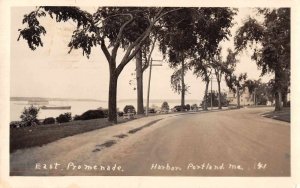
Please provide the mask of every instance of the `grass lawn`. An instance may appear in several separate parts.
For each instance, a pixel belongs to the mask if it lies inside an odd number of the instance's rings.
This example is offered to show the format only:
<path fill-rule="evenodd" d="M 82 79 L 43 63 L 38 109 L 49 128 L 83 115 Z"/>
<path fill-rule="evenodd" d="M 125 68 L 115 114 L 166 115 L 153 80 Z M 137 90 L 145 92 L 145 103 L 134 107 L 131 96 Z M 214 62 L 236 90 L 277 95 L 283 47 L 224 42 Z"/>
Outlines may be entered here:
<path fill-rule="evenodd" d="M 268 112 L 262 115 L 265 117 L 272 118 L 278 120 L 289 122 L 290 122 L 290 108 L 283 108 L 283 110 L 281 111 L 274 111 Z"/>
<path fill-rule="evenodd" d="M 102 119 L 82 120 L 74 121 L 66 123 L 45 125 L 39 125 L 30 127 L 14 128 L 10 128 L 10 153 L 11 153 L 19 149 L 23 149 L 32 147 L 37 146 L 41 146 L 55 141 L 59 139 L 74 135 L 79 134 L 113 125 L 112 123 L 108 122 L 106 118 L 100 118 Z M 131 120 L 120 118 L 118 120 L 118 124 L 126 122 Z M 136 115 L 134 119 L 145 117 L 146 116 L 140 115 Z M 149 114 L 149 116 L 163 115 L 165 114 L 157 114 Z M 169 114 L 175 114 L 181 112 L 173 112 Z"/>
<path fill-rule="evenodd" d="M 82 121 L 82 120 L 59 124 L 44 125 L 40 125 L 31 127 L 16 128 L 10 129 L 10 154 L 18 149 L 22 149 L 31 147 L 36 146 L 41 146 L 48 143 L 55 141 L 62 138 L 82 133 L 102 128 L 113 125 L 112 123 L 108 122 L 106 118 L 96 119 Z M 129 121 L 122 118 L 118 118 L 118 123 L 123 123 Z"/>

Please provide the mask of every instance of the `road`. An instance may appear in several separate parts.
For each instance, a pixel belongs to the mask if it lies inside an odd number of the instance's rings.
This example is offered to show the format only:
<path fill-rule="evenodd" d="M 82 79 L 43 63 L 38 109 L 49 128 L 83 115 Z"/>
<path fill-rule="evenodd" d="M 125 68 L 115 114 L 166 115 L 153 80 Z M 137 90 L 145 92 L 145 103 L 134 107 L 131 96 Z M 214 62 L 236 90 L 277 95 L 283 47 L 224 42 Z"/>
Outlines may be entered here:
<path fill-rule="evenodd" d="M 51 162 L 59 161 L 64 158 L 63 162 L 72 161 L 70 168 L 75 168 L 43 175 L 104 175 L 139 176 L 143 175 L 150 176 L 290 176 L 290 127 L 289 123 L 279 121 L 259 116 L 260 113 L 270 110 L 270 108 L 248 108 L 246 109 L 234 110 L 215 112 L 180 115 L 163 119 L 150 126 L 119 139 L 117 143 L 109 147 L 88 153 L 84 159 L 80 160 L 73 153 L 72 157 L 66 155 L 60 156 L 56 156 Z M 94 169 L 83 169 L 90 165 L 99 165 Z M 116 168 L 111 169 L 115 164 L 120 167 L 118 171 Z M 77 154 L 81 151 L 77 149 Z M 99 170 L 102 165 L 103 170 Z M 106 166 L 111 167 L 107 170 Z M 83 166 L 78 169 L 79 165 Z"/>

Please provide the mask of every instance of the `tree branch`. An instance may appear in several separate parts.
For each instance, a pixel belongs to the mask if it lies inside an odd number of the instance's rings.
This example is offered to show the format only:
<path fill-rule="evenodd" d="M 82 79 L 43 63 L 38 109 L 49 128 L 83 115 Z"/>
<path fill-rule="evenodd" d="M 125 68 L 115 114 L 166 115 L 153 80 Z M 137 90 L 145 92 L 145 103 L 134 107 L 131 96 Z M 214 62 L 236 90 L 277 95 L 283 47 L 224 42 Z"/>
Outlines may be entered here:
<path fill-rule="evenodd" d="M 101 48 L 109 64 L 110 64 L 111 60 L 111 56 L 108 50 L 106 44 L 105 46 L 105 42 L 104 39 L 101 39 Z"/>
<path fill-rule="evenodd" d="M 129 16 L 130 16 L 130 20 L 129 20 L 122 25 L 118 33 L 117 38 L 112 50 L 112 58 L 115 60 L 117 53 L 118 49 L 120 45 L 121 38 L 123 34 L 123 32 L 126 26 L 132 22 L 134 18 L 132 14 L 123 14 Z"/>
<path fill-rule="evenodd" d="M 161 18 L 167 14 L 184 8 L 179 8 L 168 11 L 162 14 L 162 12 L 164 8 L 161 8 L 155 16 L 153 20 L 150 24 L 146 31 L 139 37 L 136 40 L 136 41 L 131 44 L 128 48 L 121 62 L 118 66 L 116 70 L 116 74 L 119 75 L 123 69 L 127 64 L 136 54 L 140 49 L 141 45 L 146 39 L 149 35 L 155 23 Z M 133 51 L 131 54 L 132 49 Z M 134 50 L 133 49 L 134 47 Z"/>
<path fill-rule="evenodd" d="M 164 12 L 166 13 L 161 14 L 161 13 L 163 9 L 163 7 L 159 12 L 160 15 L 156 16 L 156 18 L 154 20 L 155 22 L 167 14 L 168 14 L 172 12 L 173 12 L 180 10 L 185 8 L 179 8 L 173 9 L 169 11 Z"/>
<path fill-rule="evenodd" d="M 141 36 L 137 38 L 135 42 L 131 43 L 129 47 L 128 47 L 124 56 L 121 62 L 118 66 L 116 72 L 117 75 L 119 75 L 123 69 L 127 64 L 136 54 L 140 49 L 141 47 L 141 45 L 149 35 L 155 22 L 152 22 L 148 28 Z M 135 48 L 134 51 L 133 48 L 134 48 Z M 132 53 L 132 49 L 133 51 Z"/>
<path fill-rule="evenodd" d="M 148 56 L 146 60 L 146 64 L 142 67 L 142 72 L 144 72 L 149 66 L 149 62 L 151 58 L 152 53 L 154 49 L 155 44 L 157 39 L 157 34 L 154 39 L 153 44 L 150 51 Z"/>

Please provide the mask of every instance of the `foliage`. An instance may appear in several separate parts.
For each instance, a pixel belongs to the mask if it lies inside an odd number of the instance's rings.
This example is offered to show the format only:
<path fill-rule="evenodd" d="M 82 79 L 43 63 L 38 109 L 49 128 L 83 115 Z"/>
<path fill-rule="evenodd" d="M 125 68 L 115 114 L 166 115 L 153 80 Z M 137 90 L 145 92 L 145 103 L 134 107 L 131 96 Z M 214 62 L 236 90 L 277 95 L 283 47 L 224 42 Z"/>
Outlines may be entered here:
<path fill-rule="evenodd" d="M 191 110 L 198 110 L 198 105 L 197 104 L 193 104 L 191 107 Z"/>
<path fill-rule="evenodd" d="M 169 111 L 169 104 L 165 101 L 164 101 L 161 106 L 161 110 L 164 111 Z"/>
<path fill-rule="evenodd" d="M 186 104 L 185 106 L 188 112 L 189 110 L 190 112 L 191 106 L 189 104 Z"/>
<path fill-rule="evenodd" d="M 125 114 L 126 113 L 136 113 L 135 109 L 133 105 L 126 105 L 123 110 Z"/>
<path fill-rule="evenodd" d="M 243 90 L 246 85 L 244 83 L 247 78 L 247 73 L 240 73 L 238 77 L 232 73 L 231 74 L 227 74 L 225 77 L 225 80 L 227 85 L 233 92 L 237 92 L 237 90 L 235 89 L 240 88 L 238 89 Z"/>
<path fill-rule="evenodd" d="M 180 69 L 175 70 L 175 71 L 171 76 L 171 82 L 170 80 L 172 90 L 177 93 L 179 94 L 181 93 L 183 88 L 182 87 L 184 87 L 184 91 L 188 92 L 188 90 L 189 86 L 185 84 L 183 85 L 185 86 L 182 86 L 182 68 Z M 188 67 L 184 67 L 184 72 L 183 74 L 185 75 L 188 69 L 186 68 Z"/>
<path fill-rule="evenodd" d="M 264 75 L 268 73 L 275 73 L 274 83 L 275 97 L 275 110 L 281 110 L 281 103 L 282 99 L 286 99 L 287 93 L 289 92 L 290 82 L 290 28 L 291 30 L 290 21 L 290 8 L 275 8 L 271 9 L 265 8 L 259 8 L 258 13 L 263 16 L 264 19 L 262 23 L 260 23 L 252 18 L 250 18 L 245 22 L 243 26 L 238 29 L 237 34 L 235 38 L 235 45 L 237 50 L 241 51 L 249 46 L 247 45 L 257 44 L 254 48 L 253 53 L 251 57 L 262 71 L 260 75 Z M 284 104 L 286 103 L 286 100 L 283 100 Z"/>
<path fill-rule="evenodd" d="M 233 17 L 236 13 L 236 9 L 224 8 L 186 8 L 169 14 L 162 19 L 167 23 L 164 28 L 164 30 L 161 37 L 159 37 L 160 43 L 160 48 L 163 53 L 168 55 L 168 59 L 170 63 L 170 66 L 176 66 L 181 60 L 197 51 L 199 59 L 206 59 L 207 54 L 214 54 L 218 46 L 220 41 L 227 38 L 230 33 L 229 28 L 233 25 L 232 21 Z M 181 54 L 178 52 L 182 52 Z"/>
<path fill-rule="evenodd" d="M 19 128 L 24 126 L 24 124 L 20 121 L 13 121 L 11 122 L 10 123 L 10 128 Z"/>
<path fill-rule="evenodd" d="M 274 80 L 271 80 L 267 83 L 262 83 L 260 78 L 257 80 L 246 80 L 244 84 L 248 89 L 250 94 L 251 94 L 255 95 L 256 103 L 256 104 L 260 105 L 264 105 L 268 102 L 267 101 L 273 102 L 274 98 L 274 90 L 273 86 L 274 84 Z"/>
<path fill-rule="evenodd" d="M 75 115 L 73 119 L 75 121 L 81 120 L 81 116 L 79 115 Z"/>
<path fill-rule="evenodd" d="M 201 47 L 198 52 L 205 51 L 214 51 L 219 42 L 225 38 L 229 32 L 229 28 L 232 24 L 231 22 L 235 11 L 228 8 L 192 8 L 170 7 L 100 7 L 92 14 L 77 7 L 70 7 L 42 6 L 24 16 L 23 23 L 26 27 L 19 30 L 20 34 L 19 39 L 22 38 L 26 40 L 30 48 L 34 50 L 38 47 L 43 45 L 41 36 L 47 34 L 45 29 L 38 20 L 39 17 L 43 17 L 48 15 L 57 22 L 62 22 L 71 21 L 77 24 L 68 46 L 70 48 L 69 53 L 74 49 L 81 49 L 84 56 L 89 58 L 93 47 L 100 47 L 106 58 L 109 66 L 110 77 L 109 90 L 109 121 L 117 122 L 116 102 L 117 94 L 117 83 L 118 77 L 125 67 L 147 41 L 152 32 L 152 36 L 160 28 L 159 40 L 162 45 L 160 46 L 164 54 L 169 54 L 171 61 L 176 63 L 178 55 L 176 53 L 177 50 L 188 52 L 193 45 L 199 42 L 198 48 Z M 124 49 L 124 54 L 117 63 L 117 55 L 120 48 Z M 185 43 L 177 43 L 178 38 Z M 187 55 L 181 52 L 180 56 L 184 57 Z"/>
<path fill-rule="evenodd" d="M 264 16 L 264 22 L 260 23 L 256 20 L 250 17 L 244 24 L 237 32 L 235 39 L 235 45 L 237 50 L 240 51 L 247 48 L 247 44 L 260 43 L 261 47 L 256 47 L 252 56 L 252 59 L 256 61 L 258 66 L 262 69 L 262 75 L 263 75 L 269 72 L 274 72 L 274 71 L 290 69 L 290 8 L 280 8 L 278 9 L 259 9 L 259 13 Z"/>
<path fill-rule="evenodd" d="M 89 58 L 93 47 L 100 47 L 106 58 L 109 65 L 110 78 L 109 87 L 109 108 L 108 119 L 112 122 L 117 123 L 116 101 L 117 97 L 117 81 L 120 74 L 124 68 L 137 53 L 146 42 L 151 33 L 159 26 L 160 27 L 166 23 L 161 19 L 170 13 L 183 9 L 175 7 L 170 8 L 154 7 L 100 7 L 92 14 L 77 7 L 68 7 L 42 6 L 37 8 L 37 10 L 31 12 L 29 17 L 25 14 L 23 21 L 25 28 L 19 30 L 20 34 L 19 39 L 21 37 L 27 41 L 30 48 L 33 50 L 37 47 L 42 45 L 41 35 L 46 33 L 46 30 L 40 24 L 38 20 L 39 17 L 48 15 L 57 22 L 61 22 L 72 21 L 76 23 L 77 27 L 74 31 L 68 46 L 70 48 L 69 53 L 74 49 L 82 49 L 83 55 Z M 119 48 L 123 48 L 125 51 L 117 65 L 117 56 Z"/>
<path fill-rule="evenodd" d="M 55 124 L 55 118 L 51 117 L 47 117 L 49 118 L 45 118 L 43 121 L 43 123 L 44 125 L 49 124 Z"/>
<path fill-rule="evenodd" d="M 124 114 L 123 112 L 118 112 L 118 116 L 122 117 Z"/>
<path fill-rule="evenodd" d="M 211 107 L 211 97 L 212 99 L 212 105 L 213 107 L 217 107 L 218 105 L 218 94 L 219 96 L 218 92 L 214 91 L 212 91 L 212 93 L 209 92 L 206 97 L 206 101 L 207 107 Z M 225 93 L 221 93 L 221 102 L 222 106 L 227 106 L 228 104 L 227 98 L 227 94 Z M 205 96 L 204 95 L 202 103 L 202 107 L 204 107 L 205 100 Z"/>
<path fill-rule="evenodd" d="M 71 121 L 72 119 L 71 113 L 67 112 L 68 113 L 60 114 L 57 118 L 56 116 L 56 121 L 59 123 L 63 123 Z"/>
<path fill-rule="evenodd" d="M 40 109 L 39 108 L 32 105 L 31 106 L 27 108 L 25 107 L 23 111 L 21 116 L 20 116 L 22 124 L 24 125 L 22 126 L 29 126 L 38 125 L 40 123 L 38 119 L 37 118 L 38 114 Z"/>

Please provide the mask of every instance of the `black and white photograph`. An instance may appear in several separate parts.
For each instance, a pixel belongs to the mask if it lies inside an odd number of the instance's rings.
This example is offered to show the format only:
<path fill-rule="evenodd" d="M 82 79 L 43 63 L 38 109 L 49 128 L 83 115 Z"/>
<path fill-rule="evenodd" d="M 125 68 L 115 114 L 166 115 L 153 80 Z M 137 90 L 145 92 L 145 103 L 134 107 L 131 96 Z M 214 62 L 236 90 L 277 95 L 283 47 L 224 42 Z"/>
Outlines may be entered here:
<path fill-rule="evenodd" d="M 293 8 L 290 4 L 274 6 L 270 3 L 263 6 L 216 6 L 162 5 L 156 4 L 152 6 L 126 4 L 110 6 L 89 4 L 81 5 L 52 5 L 44 4 L 11 6 L 9 21 L 9 65 L 7 103 L 8 121 L 6 125 L 8 171 L 6 175 L 10 178 L 37 178 L 64 177 L 75 178 L 112 177 L 117 181 L 120 177 L 183 178 L 277 178 L 286 179 L 295 176 L 293 162 L 299 155 L 294 153 L 292 113 L 298 103 L 293 100 L 297 94 L 293 93 L 298 81 L 291 78 L 295 72 L 292 54 L 294 50 L 293 27 Z"/>

